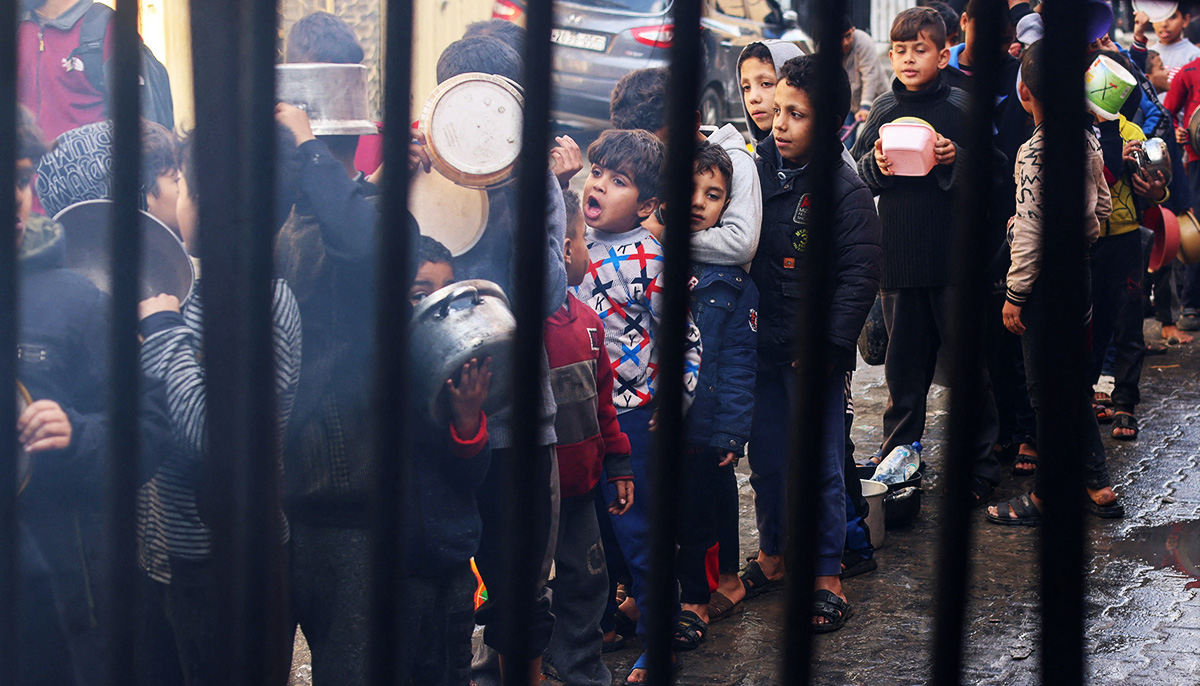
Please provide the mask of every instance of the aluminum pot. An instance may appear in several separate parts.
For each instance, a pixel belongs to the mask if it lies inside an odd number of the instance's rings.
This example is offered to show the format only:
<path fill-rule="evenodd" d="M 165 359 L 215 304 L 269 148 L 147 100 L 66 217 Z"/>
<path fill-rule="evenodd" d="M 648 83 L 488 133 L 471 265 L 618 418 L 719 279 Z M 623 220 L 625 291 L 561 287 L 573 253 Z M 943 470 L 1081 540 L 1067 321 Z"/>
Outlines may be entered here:
<path fill-rule="evenodd" d="M 462 366 L 474 358 L 481 362 L 488 357 L 492 358 L 492 378 L 488 397 L 483 409 L 489 414 L 507 406 L 511 384 L 508 361 L 512 354 L 516 325 L 507 297 L 497 284 L 484 280 L 469 280 L 447 286 L 430 295 L 417 305 L 413 313 L 410 344 L 412 352 L 413 396 L 425 419 L 439 426 L 447 421 L 448 415 L 443 393 L 446 380 L 458 378 Z"/>
<path fill-rule="evenodd" d="M 1190 210 L 1177 216 L 1179 227 L 1179 257 L 1186 264 L 1195 264 L 1200 263 L 1200 225 L 1193 211 Z"/>
<path fill-rule="evenodd" d="M 113 202 L 109 200 L 92 200 L 73 204 L 55 215 L 54 220 L 62 225 L 65 233 L 66 267 L 83 274 L 101 291 L 111 294 L 110 275 L 111 265 L 109 231 Z M 163 293 L 175 296 L 183 303 L 191 293 L 195 280 L 194 266 L 179 238 L 164 224 L 144 211 L 139 213 L 142 247 L 140 297 L 144 299 Z"/>
<path fill-rule="evenodd" d="M 1166 185 L 1172 181 L 1172 167 L 1167 146 L 1161 138 L 1151 138 L 1142 142 L 1141 146 L 1131 151 L 1135 167 L 1138 172 L 1145 171 L 1148 178 L 1153 178 L 1154 172 L 1162 172 Z"/>
<path fill-rule="evenodd" d="M 379 132 L 371 117 L 367 95 L 367 68 L 360 64 L 304 63 L 276 65 L 276 96 L 279 101 L 286 102 L 306 111 L 314 135 L 371 135 Z"/>

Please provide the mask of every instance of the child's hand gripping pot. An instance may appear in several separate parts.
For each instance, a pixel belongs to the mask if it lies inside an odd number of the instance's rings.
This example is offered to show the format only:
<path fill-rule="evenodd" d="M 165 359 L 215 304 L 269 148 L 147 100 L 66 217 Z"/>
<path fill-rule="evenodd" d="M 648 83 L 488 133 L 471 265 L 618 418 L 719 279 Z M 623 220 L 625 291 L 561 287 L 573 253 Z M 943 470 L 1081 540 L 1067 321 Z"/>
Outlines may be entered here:
<path fill-rule="evenodd" d="M 492 375 L 490 369 L 491 357 L 481 363 L 474 358 L 462 366 L 457 385 L 452 378 L 445 381 L 445 389 L 451 415 L 451 423 L 454 431 L 461 440 L 469 441 L 475 438 L 481 427 L 482 408 L 488 394 Z"/>

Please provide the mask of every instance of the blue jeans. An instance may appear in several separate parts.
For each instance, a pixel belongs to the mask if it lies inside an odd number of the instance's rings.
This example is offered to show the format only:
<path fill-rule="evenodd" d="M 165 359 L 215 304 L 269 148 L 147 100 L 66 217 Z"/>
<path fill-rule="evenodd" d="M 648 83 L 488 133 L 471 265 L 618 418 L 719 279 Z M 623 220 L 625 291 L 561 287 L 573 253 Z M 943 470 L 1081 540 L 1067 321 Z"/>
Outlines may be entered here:
<path fill-rule="evenodd" d="M 789 365 L 760 364 L 756 384 L 754 417 L 751 432 L 748 460 L 752 471 L 751 484 L 754 489 L 760 552 L 769 555 L 782 555 L 787 547 L 787 482 L 790 459 L 794 454 L 790 447 L 791 426 L 798 390 L 797 374 Z M 824 434 L 819 459 L 809 478 L 817 479 L 819 498 L 817 556 L 816 576 L 839 575 L 847 531 L 847 499 L 844 476 L 846 395 L 844 373 L 838 372 L 824 380 L 822 421 Z"/>

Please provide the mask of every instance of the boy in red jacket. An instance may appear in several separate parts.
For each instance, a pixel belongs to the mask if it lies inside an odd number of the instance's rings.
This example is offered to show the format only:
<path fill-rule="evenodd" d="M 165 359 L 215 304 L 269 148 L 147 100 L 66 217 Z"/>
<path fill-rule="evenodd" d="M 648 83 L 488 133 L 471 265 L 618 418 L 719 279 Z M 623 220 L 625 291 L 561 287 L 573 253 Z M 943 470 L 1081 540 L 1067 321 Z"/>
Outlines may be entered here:
<path fill-rule="evenodd" d="M 620 430 L 612 397 L 613 373 L 604 340 L 604 327 L 595 311 L 568 293 L 563 306 L 545 322 L 545 345 L 549 361 L 551 386 L 557 407 L 555 424 L 561 493 L 561 504 L 552 599 L 556 622 L 545 660 L 565 683 L 573 685 L 611 685 L 611 674 L 601 659 L 602 634 L 599 627 L 606 610 L 609 586 L 595 502 L 611 500 L 607 505 L 609 513 L 622 516 L 632 505 L 634 489 L 628 437 Z M 569 287 L 582 284 L 589 262 L 580 198 L 571 191 L 564 191 L 567 220 L 563 254 Z M 604 494 L 597 495 L 602 472 L 609 482 Z"/>

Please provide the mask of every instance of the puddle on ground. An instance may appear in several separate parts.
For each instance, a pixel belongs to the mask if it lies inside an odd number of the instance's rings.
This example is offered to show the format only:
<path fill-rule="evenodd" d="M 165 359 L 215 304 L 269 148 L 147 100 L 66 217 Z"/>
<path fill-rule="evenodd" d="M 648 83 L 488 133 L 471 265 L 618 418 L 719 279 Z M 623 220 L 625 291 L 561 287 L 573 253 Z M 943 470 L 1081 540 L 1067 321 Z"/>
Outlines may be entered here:
<path fill-rule="evenodd" d="M 1120 539 L 1112 540 L 1107 548 L 1112 555 L 1140 560 L 1161 569 L 1172 568 L 1193 578 L 1187 585 L 1187 589 L 1200 588 L 1200 521 L 1190 521 L 1154 527 L 1134 529 Z"/>

